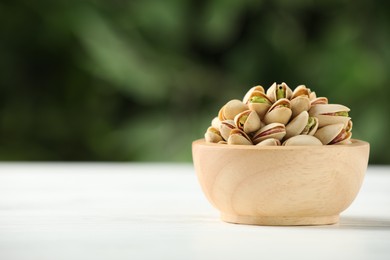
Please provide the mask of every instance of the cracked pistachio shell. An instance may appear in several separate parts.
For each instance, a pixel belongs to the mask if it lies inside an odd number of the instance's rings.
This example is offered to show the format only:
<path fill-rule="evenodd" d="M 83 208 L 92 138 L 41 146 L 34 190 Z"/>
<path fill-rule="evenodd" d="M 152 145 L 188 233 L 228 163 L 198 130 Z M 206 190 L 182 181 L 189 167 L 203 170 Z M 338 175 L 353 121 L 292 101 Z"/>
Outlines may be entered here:
<path fill-rule="evenodd" d="M 266 139 L 262 141 L 255 145 L 258 146 L 280 146 L 281 144 L 281 142 L 277 139 L 273 138 L 270 138 Z"/>
<path fill-rule="evenodd" d="M 219 117 L 221 121 L 225 120 L 228 119 L 233 120 L 236 115 L 246 110 L 248 110 L 248 106 L 241 101 L 236 99 L 232 99 L 234 100 L 231 100 L 224 105 L 221 112 L 221 116 L 220 115 Z M 221 117 L 224 118 L 221 120 Z"/>
<path fill-rule="evenodd" d="M 304 111 L 308 111 L 310 108 L 311 107 L 310 100 L 307 96 L 302 95 L 294 98 L 290 101 L 291 105 L 292 115 L 293 118 L 300 114 L 300 113 Z"/>
<path fill-rule="evenodd" d="M 223 114 L 223 113 L 225 106 L 221 107 L 221 108 L 218 113 L 218 118 L 221 122 L 225 120 L 226 120 L 226 119 Z"/>
<path fill-rule="evenodd" d="M 293 99 L 300 96 L 306 96 L 308 99 L 310 96 L 310 90 L 304 85 L 300 85 L 296 87 L 293 92 L 292 95 L 291 99 Z"/>
<path fill-rule="evenodd" d="M 289 100 L 284 98 L 280 99 L 273 104 L 267 112 L 264 117 L 264 120 L 265 124 L 278 123 L 285 124 L 283 125 L 287 124 L 290 119 L 292 115 L 291 105 Z"/>
<path fill-rule="evenodd" d="M 274 138 L 278 140 L 282 140 L 286 133 L 285 125 L 284 125 L 280 123 L 272 123 L 267 125 L 266 125 L 257 131 L 253 136 L 253 142 L 256 144 L 262 141 L 270 138 Z"/>
<path fill-rule="evenodd" d="M 347 132 L 351 132 L 352 131 L 353 125 L 352 120 L 349 120 L 345 129 L 346 129 Z"/>
<path fill-rule="evenodd" d="M 222 136 L 221 136 L 219 131 L 215 128 L 211 126 L 211 127 L 208 128 L 204 136 L 206 141 L 206 142 L 213 143 L 218 143 L 219 141 L 223 141 L 223 140 Z"/>
<path fill-rule="evenodd" d="M 259 117 L 255 111 L 251 110 L 247 110 L 243 112 L 242 112 L 235 116 L 234 121 L 235 125 L 246 133 L 250 133 L 259 130 L 261 126 L 261 122 Z"/>
<path fill-rule="evenodd" d="M 228 140 L 228 138 L 230 134 L 231 130 L 236 128 L 235 124 L 233 120 L 225 120 L 221 122 L 219 130 L 220 130 L 220 133 L 224 140 Z"/>
<path fill-rule="evenodd" d="M 307 124 L 304 129 L 301 133 L 301 134 L 308 135 L 314 135 L 316 132 L 319 126 L 319 120 L 315 117 L 309 117 L 309 122 L 308 120 Z M 313 125 L 311 126 L 309 126 L 310 120 L 313 120 Z"/>
<path fill-rule="evenodd" d="M 224 141 L 219 141 L 218 144 L 227 144 L 227 142 L 223 140 Z"/>
<path fill-rule="evenodd" d="M 312 101 L 310 102 L 311 106 L 314 106 L 320 104 L 328 104 L 328 99 L 325 97 L 318 97 L 310 100 Z"/>
<path fill-rule="evenodd" d="M 253 91 L 249 97 L 247 104 L 250 110 L 252 110 L 256 111 L 256 112 L 260 118 L 263 118 L 266 113 L 269 109 L 271 107 L 272 103 L 267 96 L 263 93 L 259 91 Z M 259 100 L 263 101 L 265 102 L 259 102 Z"/>
<path fill-rule="evenodd" d="M 313 100 L 317 98 L 317 96 L 315 92 L 314 91 L 310 91 L 309 97 L 311 101 L 312 100 Z"/>
<path fill-rule="evenodd" d="M 336 104 L 317 104 L 319 105 L 312 106 L 310 110 L 309 111 L 309 115 L 317 117 L 319 121 L 319 127 L 321 127 L 334 124 L 343 123 L 345 128 L 346 127 L 351 118 L 347 116 L 332 115 L 332 114 L 342 112 L 348 112 L 351 110 L 347 107 L 342 105 Z"/>
<path fill-rule="evenodd" d="M 292 96 L 292 90 L 288 87 L 286 83 L 277 84 L 275 81 L 267 91 L 266 93 L 269 99 L 273 102 L 275 102 L 280 99 L 285 98 L 290 99 Z"/>
<path fill-rule="evenodd" d="M 289 123 L 286 126 L 286 134 L 284 138 L 287 139 L 297 135 L 301 134 L 307 124 L 309 119 L 309 115 L 307 111 L 303 111 L 297 116 Z"/>
<path fill-rule="evenodd" d="M 321 141 L 315 137 L 314 136 L 306 135 L 298 135 L 293 137 L 292 137 L 287 140 L 282 144 L 285 146 L 319 146 L 323 145 Z"/>
<path fill-rule="evenodd" d="M 331 144 L 341 142 L 347 140 L 351 138 L 351 132 L 347 132 L 344 126 L 345 125 L 341 123 L 339 124 L 327 125 L 317 130 L 317 131 L 314 136 L 318 138 L 324 145 L 329 144 Z"/>
<path fill-rule="evenodd" d="M 220 127 L 221 122 L 218 117 L 215 117 L 211 122 L 211 126 L 217 129 L 221 128 Z"/>
<path fill-rule="evenodd" d="M 245 103 L 245 105 L 248 101 L 251 95 L 254 91 L 257 91 L 263 93 L 265 92 L 264 88 L 260 85 L 257 85 L 259 86 L 252 87 L 245 95 L 243 99 L 243 103 Z"/>
<path fill-rule="evenodd" d="M 251 145 L 253 144 L 249 137 L 246 133 L 241 130 L 236 128 L 232 130 L 229 137 L 227 141 L 228 144 L 233 145 Z"/>
<path fill-rule="evenodd" d="M 350 117 L 339 116 L 321 115 L 317 115 L 316 117 L 318 118 L 319 122 L 319 128 L 329 125 L 341 123 L 346 127 L 348 123 L 351 119 Z"/>
<path fill-rule="evenodd" d="M 343 105 L 335 104 L 319 104 L 314 106 L 310 109 L 309 114 L 314 116 L 322 114 L 336 113 L 339 112 L 349 112 L 350 110 L 349 108 Z"/>

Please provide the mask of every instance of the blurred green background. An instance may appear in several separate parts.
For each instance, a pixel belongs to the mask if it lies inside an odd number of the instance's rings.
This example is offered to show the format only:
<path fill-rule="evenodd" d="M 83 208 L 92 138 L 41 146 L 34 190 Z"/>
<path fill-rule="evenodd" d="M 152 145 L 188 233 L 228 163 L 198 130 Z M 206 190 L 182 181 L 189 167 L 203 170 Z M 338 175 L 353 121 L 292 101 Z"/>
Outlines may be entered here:
<path fill-rule="evenodd" d="M 389 70 L 390 66 L 390 1 L 336 0 L 311 1 L 307 0 L 289 1 L 285 0 L 269 1 L 247 0 L 242 1 L 224 0 L 199 1 L 191 0 L 145 1 L 102 0 L 80 1 L 73 0 L 39 1 L 15 0 L 0 2 L 0 160 L 97 161 L 191 161 L 191 141 L 200 138 L 221 106 L 230 99 L 241 98 L 250 87 L 260 84 L 267 88 L 275 81 L 284 81 L 292 88 L 304 83 L 320 96 L 327 96 L 331 103 L 340 103 L 349 106 L 354 124 L 353 137 L 369 141 L 371 145 L 370 163 L 390 164 L 389 120 L 390 104 Z"/>

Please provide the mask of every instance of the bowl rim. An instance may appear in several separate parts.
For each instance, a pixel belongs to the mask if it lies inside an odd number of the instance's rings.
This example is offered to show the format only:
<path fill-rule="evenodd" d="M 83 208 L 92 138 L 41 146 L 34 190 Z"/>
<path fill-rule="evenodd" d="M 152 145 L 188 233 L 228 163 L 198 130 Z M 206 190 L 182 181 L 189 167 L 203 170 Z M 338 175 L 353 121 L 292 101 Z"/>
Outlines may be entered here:
<path fill-rule="evenodd" d="M 192 145 L 212 147 L 216 148 L 225 149 L 249 150 L 297 150 L 310 148 L 311 149 L 337 149 L 349 147 L 352 148 L 356 147 L 369 146 L 369 143 L 365 141 L 357 139 L 351 139 L 351 144 L 335 144 L 331 145 L 313 146 L 267 146 L 245 145 L 232 145 L 213 143 L 207 143 L 204 138 L 193 141 Z"/>

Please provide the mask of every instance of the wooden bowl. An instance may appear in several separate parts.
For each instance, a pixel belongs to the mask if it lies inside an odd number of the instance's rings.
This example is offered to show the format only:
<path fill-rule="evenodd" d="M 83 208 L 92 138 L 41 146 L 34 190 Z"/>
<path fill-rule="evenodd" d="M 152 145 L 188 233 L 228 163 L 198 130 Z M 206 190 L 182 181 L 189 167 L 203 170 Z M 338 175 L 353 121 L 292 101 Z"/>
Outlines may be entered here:
<path fill-rule="evenodd" d="M 313 225 L 332 224 L 338 222 L 339 214 L 347 208 L 355 198 L 362 184 L 367 167 L 369 154 L 369 143 L 353 139 L 351 144 L 319 146 L 273 146 L 263 147 L 240 145 L 232 145 L 207 143 L 202 139 L 193 142 L 192 149 L 194 166 L 203 191 L 210 203 L 221 212 L 221 219 L 226 222 L 259 225 Z"/>

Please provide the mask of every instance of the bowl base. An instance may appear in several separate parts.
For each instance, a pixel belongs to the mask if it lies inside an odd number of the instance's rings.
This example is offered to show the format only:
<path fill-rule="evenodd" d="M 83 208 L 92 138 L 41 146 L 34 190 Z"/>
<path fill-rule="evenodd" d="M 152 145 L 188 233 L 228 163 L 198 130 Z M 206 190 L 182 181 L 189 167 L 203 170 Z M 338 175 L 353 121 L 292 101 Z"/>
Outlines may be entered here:
<path fill-rule="evenodd" d="M 339 215 L 327 216 L 308 216 L 302 217 L 296 216 L 247 216 L 233 215 L 222 213 L 221 215 L 221 219 L 226 222 L 230 223 L 239 224 L 255 225 L 272 226 L 287 226 L 310 225 L 326 225 L 333 224 L 337 223 L 339 219 Z"/>

